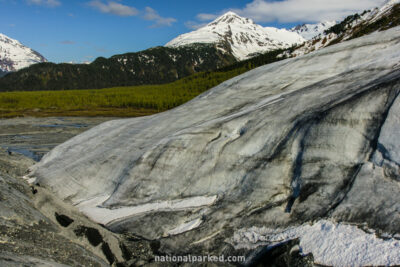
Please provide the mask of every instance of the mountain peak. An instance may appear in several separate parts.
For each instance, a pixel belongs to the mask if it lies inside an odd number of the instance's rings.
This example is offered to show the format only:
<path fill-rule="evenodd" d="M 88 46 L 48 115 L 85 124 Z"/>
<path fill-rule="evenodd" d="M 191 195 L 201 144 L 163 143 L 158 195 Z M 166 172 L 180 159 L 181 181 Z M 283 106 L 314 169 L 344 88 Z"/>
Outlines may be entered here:
<path fill-rule="evenodd" d="M 231 24 L 235 23 L 244 24 L 253 24 L 253 21 L 250 19 L 239 16 L 239 15 L 232 11 L 229 11 L 224 14 L 220 16 L 210 23 L 207 25 L 212 25 L 210 26 L 221 24 Z"/>
<path fill-rule="evenodd" d="M 218 18 L 229 17 L 239 17 L 241 18 L 238 14 L 232 11 L 229 11 L 225 13 L 217 18 L 218 20 Z"/>

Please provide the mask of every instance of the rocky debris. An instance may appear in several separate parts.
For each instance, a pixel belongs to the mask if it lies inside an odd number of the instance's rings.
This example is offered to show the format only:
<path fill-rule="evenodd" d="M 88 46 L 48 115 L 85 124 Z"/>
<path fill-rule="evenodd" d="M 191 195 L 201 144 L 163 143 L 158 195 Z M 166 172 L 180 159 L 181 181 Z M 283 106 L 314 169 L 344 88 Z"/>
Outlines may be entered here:
<path fill-rule="evenodd" d="M 90 227 L 80 226 L 76 228 L 75 227 L 74 233 L 79 237 L 85 236 L 91 245 L 95 247 L 101 244 L 101 249 L 104 255 L 107 259 L 110 264 L 110 265 L 114 263 L 116 259 L 115 256 L 110 248 L 110 247 L 107 242 L 104 241 L 103 238 L 98 229 L 92 228 Z"/>
<path fill-rule="evenodd" d="M 53 261 L 37 258 L 37 257 L 21 255 L 16 255 L 11 253 L 5 252 L 1 252 L 0 257 L 0 266 L 14 267 L 27 266 L 53 267 L 67 267 L 70 265 L 66 265 L 58 263 Z"/>
<path fill-rule="evenodd" d="M 83 226 L 78 226 L 74 231 L 77 236 L 84 236 L 88 239 L 89 243 L 93 246 L 97 246 L 101 243 L 103 242 L 103 238 L 100 233 L 97 229 Z"/>
<path fill-rule="evenodd" d="M 8 150 L 0 147 L 0 172 L 11 175 L 12 176 L 21 177 L 26 174 L 27 169 L 35 163 L 35 161 L 20 154 L 16 153 L 9 152 Z M 4 129 L 0 128 L 0 131 Z"/>
<path fill-rule="evenodd" d="M 103 242 L 102 243 L 101 248 L 103 253 L 107 259 L 110 265 L 112 265 L 115 261 L 115 256 L 111 250 L 109 245 L 107 244 L 109 243 Z"/>
<path fill-rule="evenodd" d="M 54 266 L 107 266 L 106 261 L 92 252 L 87 250 L 80 244 L 72 241 L 61 233 L 56 225 L 32 205 L 31 194 L 29 186 L 23 182 L 3 174 L 0 177 L 0 266 L 19 266 L 23 265 Z"/>
<path fill-rule="evenodd" d="M 36 194 L 38 191 L 34 186 L 30 186 L 32 194 Z"/>
<path fill-rule="evenodd" d="M 262 247 L 254 252 L 256 258 L 248 258 L 244 266 L 255 266 L 260 267 L 264 266 L 279 267 L 283 266 L 300 267 L 311 267 L 315 266 L 314 261 L 312 254 L 302 256 L 298 238 L 288 241 L 270 248 L 266 247 Z"/>
<path fill-rule="evenodd" d="M 153 264 L 156 255 L 163 255 L 159 252 L 160 246 L 160 241 L 150 241 L 139 237 L 133 236 L 128 233 L 123 233 L 123 243 L 121 243 L 121 251 L 123 252 L 123 256 L 125 263 L 129 266 L 143 266 L 147 264 Z"/>

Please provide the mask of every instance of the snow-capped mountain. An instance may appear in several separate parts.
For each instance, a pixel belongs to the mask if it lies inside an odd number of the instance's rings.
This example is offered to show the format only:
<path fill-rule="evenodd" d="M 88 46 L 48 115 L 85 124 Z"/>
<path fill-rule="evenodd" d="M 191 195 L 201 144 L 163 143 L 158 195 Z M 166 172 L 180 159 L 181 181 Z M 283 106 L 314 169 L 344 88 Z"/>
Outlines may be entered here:
<path fill-rule="evenodd" d="M 258 53 L 261 53 L 280 48 L 287 48 L 295 44 L 303 43 L 306 40 L 296 32 L 292 32 L 285 29 L 279 29 L 272 27 L 265 27 L 256 24 L 250 19 L 241 17 L 233 12 L 228 12 L 207 25 L 195 31 L 183 34 L 174 39 L 165 45 L 171 47 L 176 47 L 188 45 L 195 43 L 222 43 L 227 45 L 230 49 L 232 54 L 239 60 L 244 60 Z"/>
<path fill-rule="evenodd" d="M 18 41 L 14 39 L 10 38 L 5 35 L 0 33 L 0 69 L 7 72 L 14 71 L 27 67 L 33 64 L 43 62 L 48 62 L 42 55 L 28 47 L 25 46 Z"/>
<path fill-rule="evenodd" d="M 322 22 L 315 24 L 307 24 L 299 25 L 290 29 L 290 31 L 295 32 L 302 36 L 304 39 L 309 40 L 320 34 L 324 33 L 324 31 L 335 25 L 338 22 L 334 21 L 324 21 L 326 22 Z"/>

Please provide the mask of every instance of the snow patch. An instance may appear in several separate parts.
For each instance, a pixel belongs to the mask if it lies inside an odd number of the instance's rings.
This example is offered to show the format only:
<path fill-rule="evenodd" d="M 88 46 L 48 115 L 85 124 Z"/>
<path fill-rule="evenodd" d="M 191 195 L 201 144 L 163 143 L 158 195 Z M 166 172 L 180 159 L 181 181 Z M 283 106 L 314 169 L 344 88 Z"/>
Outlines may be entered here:
<path fill-rule="evenodd" d="M 379 238 L 373 233 L 367 233 L 360 229 L 356 226 L 343 223 L 337 223 L 326 220 L 321 220 L 312 225 L 306 224 L 296 227 L 291 227 L 284 229 L 259 228 L 255 227 L 240 230 L 235 233 L 231 241 L 236 249 L 247 248 L 253 249 L 262 245 L 271 247 L 290 240 L 299 238 L 300 242 L 300 247 L 303 255 L 313 254 L 315 263 L 323 265 L 334 266 L 391 266 L 400 264 L 400 241 L 393 238 L 389 238 L 385 240 Z"/>
<path fill-rule="evenodd" d="M 142 205 L 122 207 L 114 209 L 110 209 L 100 206 L 111 196 L 105 195 L 84 201 L 79 203 L 75 203 L 79 210 L 94 221 L 106 225 L 112 222 L 128 217 L 151 212 L 166 211 L 176 211 L 212 205 L 217 201 L 217 196 L 200 196 L 183 199 L 170 200 L 151 203 L 147 203 Z M 183 231 L 191 227 L 194 228 L 197 224 L 193 222 L 189 223 L 170 231 L 175 232 Z"/>
<path fill-rule="evenodd" d="M 183 224 L 169 231 L 168 231 L 166 236 L 171 235 L 175 235 L 189 231 L 194 229 L 200 226 L 202 222 L 203 222 L 201 218 L 199 218 Z"/>

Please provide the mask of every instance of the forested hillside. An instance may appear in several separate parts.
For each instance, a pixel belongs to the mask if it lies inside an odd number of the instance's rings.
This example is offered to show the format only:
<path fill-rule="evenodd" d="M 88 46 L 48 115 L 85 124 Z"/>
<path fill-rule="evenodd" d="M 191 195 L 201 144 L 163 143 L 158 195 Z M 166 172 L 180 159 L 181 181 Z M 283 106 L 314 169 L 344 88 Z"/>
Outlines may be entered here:
<path fill-rule="evenodd" d="M 47 90 L 92 89 L 97 89 L 106 87 L 169 83 L 198 72 L 214 70 L 234 63 L 236 60 L 232 55 L 223 52 L 213 44 L 195 44 L 188 46 L 175 48 L 165 47 L 156 47 L 141 52 L 116 55 L 108 59 L 100 57 L 90 64 L 66 64 L 40 63 L 10 74 L 0 79 L 0 91 L 24 91 Z"/>

